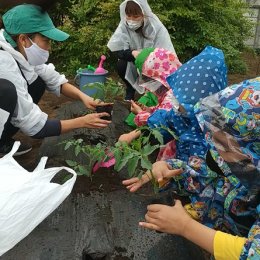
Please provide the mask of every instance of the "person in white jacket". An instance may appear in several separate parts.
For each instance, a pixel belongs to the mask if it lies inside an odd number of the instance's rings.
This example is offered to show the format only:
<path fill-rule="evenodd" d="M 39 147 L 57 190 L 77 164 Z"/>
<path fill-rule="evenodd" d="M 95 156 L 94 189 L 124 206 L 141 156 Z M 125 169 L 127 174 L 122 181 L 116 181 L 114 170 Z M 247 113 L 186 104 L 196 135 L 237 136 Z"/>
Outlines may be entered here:
<path fill-rule="evenodd" d="M 136 89 L 142 95 L 144 92 L 144 88 L 140 87 L 138 73 L 134 64 L 135 58 L 140 51 L 145 48 L 164 48 L 176 54 L 175 50 L 171 41 L 170 35 L 165 27 L 156 15 L 152 11 L 146 0 L 124 0 L 120 6 L 120 16 L 121 20 L 116 30 L 110 39 L 107 45 L 111 52 L 116 54 L 118 59 L 117 68 L 118 74 L 122 79 L 126 85 L 126 95 L 125 100 L 130 100 L 134 99 L 135 91 Z"/>
<path fill-rule="evenodd" d="M 61 94 L 76 100 L 81 100 L 88 109 L 95 110 L 98 101 L 88 96 L 69 83 L 65 76 L 57 72 L 53 64 L 45 64 L 48 60 L 51 44 L 51 40 L 58 41 L 63 41 L 67 39 L 69 35 L 55 27 L 47 12 L 37 5 L 27 4 L 23 4 L 12 8 L 2 16 L 2 28 L 0 32 L 0 79 L 5 81 L 0 81 L 0 85 L 5 85 L 0 87 L 0 96 L 5 94 L 6 88 L 11 84 L 15 86 L 16 99 L 16 103 L 14 111 L 10 113 L 12 109 L 1 109 L 0 113 L 7 115 L 3 110 L 10 114 L 8 119 L 5 117 L 0 117 L 1 132 L 0 147 L 0 153 L 4 154 L 9 152 L 14 142 L 12 137 L 19 129 L 28 136 L 35 138 L 42 138 L 50 136 L 57 136 L 61 134 L 77 128 L 102 128 L 107 126 L 111 122 L 100 118 L 108 114 L 106 113 L 95 113 L 68 120 L 49 119 L 47 114 L 41 111 L 37 104 L 41 98 L 46 88 L 58 96 Z M 20 151 L 16 154 L 21 154 L 31 149 L 27 147 L 20 146 Z"/>

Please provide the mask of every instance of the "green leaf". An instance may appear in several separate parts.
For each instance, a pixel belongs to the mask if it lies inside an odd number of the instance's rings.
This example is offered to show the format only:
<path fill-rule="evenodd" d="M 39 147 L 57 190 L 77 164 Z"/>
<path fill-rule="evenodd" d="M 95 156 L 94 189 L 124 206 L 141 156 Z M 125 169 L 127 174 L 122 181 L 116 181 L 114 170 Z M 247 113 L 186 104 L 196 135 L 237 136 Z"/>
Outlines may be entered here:
<path fill-rule="evenodd" d="M 123 167 L 128 163 L 129 159 L 133 158 L 134 154 L 132 153 L 131 153 L 127 155 L 120 160 L 118 165 L 117 166 L 116 168 L 115 166 L 115 170 L 119 171 L 122 170 Z"/>
<path fill-rule="evenodd" d="M 77 175 L 83 175 L 90 176 L 90 174 L 91 174 L 89 170 L 86 166 L 80 165 L 78 165 L 79 174 Z"/>
<path fill-rule="evenodd" d="M 72 144 L 71 142 L 67 142 L 64 148 L 64 150 L 68 150 Z"/>
<path fill-rule="evenodd" d="M 66 162 L 70 167 L 74 167 L 77 166 L 78 163 L 74 161 L 70 160 L 66 160 Z"/>
<path fill-rule="evenodd" d="M 151 154 L 157 149 L 159 148 L 159 145 L 155 145 L 151 146 L 152 145 L 148 144 L 144 146 L 142 152 L 143 155 L 147 156 Z"/>
<path fill-rule="evenodd" d="M 152 164 L 148 159 L 147 157 L 142 156 L 141 161 L 141 167 L 145 169 L 150 170 L 152 169 Z"/>
<path fill-rule="evenodd" d="M 81 146 L 77 145 L 75 149 L 75 155 L 78 156 L 78 155 L 81 151 Z"/>
<path fill-rule="evenodd" d="M 158 130 L 154 129 L 153 128 L 152 133 L 157 140 L 158 140 L 161 145 L 165 144 L 164 143 L 163 136 Z"/>
<path fill-rule="evenodd" d="M 120 161 L 121 161 L 122 155 L 122 153 L 120 149 L 115 148 L 113 152 L 115 158 L 116 164 L 115 165 L 115 169 L 117 169 Z"/>
<path fill-rule="evenodd" d="M 128 167 L 127 167 L 128 169 L 129 177 L 133 177 L 135 174 L 138 163 L 138 162 L 140 158 L 136 156 L 137 157 L 134 157 L 130 159 L 129 159 L 128 163 Z"/>

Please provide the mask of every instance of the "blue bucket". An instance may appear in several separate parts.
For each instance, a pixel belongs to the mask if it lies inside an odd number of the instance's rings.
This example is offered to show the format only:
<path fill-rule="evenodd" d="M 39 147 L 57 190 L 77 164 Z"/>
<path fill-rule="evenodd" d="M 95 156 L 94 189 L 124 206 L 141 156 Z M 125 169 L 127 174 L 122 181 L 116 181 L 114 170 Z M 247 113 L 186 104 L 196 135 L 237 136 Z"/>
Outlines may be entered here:
<path fill-rule="evenodd" d="M 108 74 L 108 70 L 104 73 L 96 74 L 95 75 L 93 71 L 85 69 L 82 70 L 78 71 L 77 70 L 77 75 L 75 79 L 77 85 L 78 84 L 79 86 L 81 91 L 89 96 L 97 98 L 96 96 L 97 90 L 94 90 L 96 89 L 92 87 L 88 88 L 88 84 L 93 83 L 99 82 L 100 83 L 104 83 L 106 82 L 106 78 Z"/>

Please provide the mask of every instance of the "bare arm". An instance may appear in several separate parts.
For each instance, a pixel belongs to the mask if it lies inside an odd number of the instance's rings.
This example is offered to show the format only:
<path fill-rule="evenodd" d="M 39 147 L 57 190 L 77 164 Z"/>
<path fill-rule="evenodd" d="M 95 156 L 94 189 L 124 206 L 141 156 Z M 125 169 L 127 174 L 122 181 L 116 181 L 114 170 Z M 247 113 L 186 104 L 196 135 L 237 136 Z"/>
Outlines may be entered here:
<path fill-rule="evenodd" d="M 146 228 L 163 232 L 182 236 L 196 244 L 209 252 L 213 255 L 214 247 L 214 239 L 216 231 L 207 227 L 192 219 L 185 210 L 179 200 L 176 200 L 175 206 L 171 207 L 163 205 L 156 204 L 147 206 L 148 211 L 145 216 L 146 222 L 140 222 L 139 225 Z"/>
<path fill-rule="evenodd" d="M 91 97 L 85 94 L 77 88 L 71 84 L 70 83 L 66 83 L 64 84 L 63 84 L 61 89 L 61 93 L 67 97 L 77 100 L 79 100 L 83 102 L 85 106 L 89 109 L 95 110 L 96 106 L 99 105 L 105 104 L 103 101 L 101 104 L 99 99 L 95 100 Z"/>

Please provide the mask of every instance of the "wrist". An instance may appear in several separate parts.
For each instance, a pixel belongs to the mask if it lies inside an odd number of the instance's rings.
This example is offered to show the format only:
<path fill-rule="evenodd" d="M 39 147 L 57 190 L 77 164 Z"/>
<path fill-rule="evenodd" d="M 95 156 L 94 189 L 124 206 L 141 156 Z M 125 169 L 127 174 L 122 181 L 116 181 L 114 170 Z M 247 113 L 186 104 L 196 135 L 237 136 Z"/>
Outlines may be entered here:
<path fill-rule="evenodd" d="M 84 126 L 84 116 L 80 116 L 82 117 L 78 117 L 72 120 L 75 122 L 73 122 L 76 130 L 78 128 L 83 128 Z"/>
<path fill-rule="evenodd" d="M 181 233 L 180 235 L 189 240 L 190 234 L 190 227 L 195 224 L 196 224 L 196 221 L 193 219 L 188 215 L 186 215 L 187 213 L 185 212 L 185 215 L 187 216 L 184 217 L 182 230 L 181 229 Z"/>
<path fill-rule="evenodd" d="M 87 95 L 82 92 L 81 92 L 79 96 L 79 99 L 83 102 L 89 102 L 95 100 L 93 98 Z"/>

